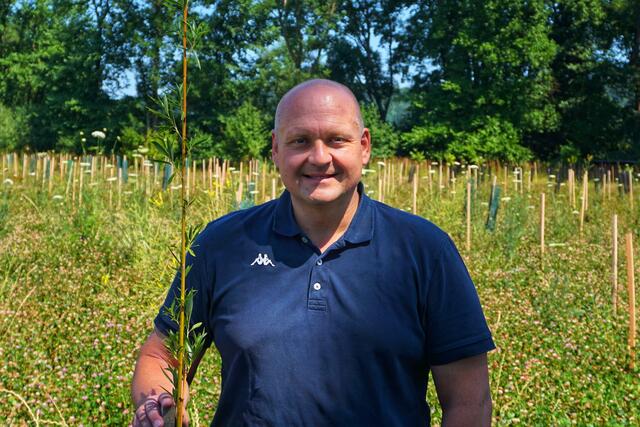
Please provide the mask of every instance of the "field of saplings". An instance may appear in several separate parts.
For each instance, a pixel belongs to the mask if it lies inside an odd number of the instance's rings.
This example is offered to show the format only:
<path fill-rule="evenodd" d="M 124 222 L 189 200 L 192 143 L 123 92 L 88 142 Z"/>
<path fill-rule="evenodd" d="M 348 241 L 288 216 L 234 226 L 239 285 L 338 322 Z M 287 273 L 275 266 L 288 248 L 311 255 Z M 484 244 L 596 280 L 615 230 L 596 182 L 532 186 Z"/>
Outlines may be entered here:
<path fill-rule="evenodd" d="M 495 425 L 640 425 L 640 362 L 636 347 L 634 272 L 638 269 L 640 187 L 633 171 L 625 165 L 554 166 L 533 163 L 520 165 L 443 163 L 402 159 L 385 159 L 370 162 L 363 178 L 368 196 L 431 220 L 453 236 L 476 285 L 498 349 L 489 354 Z M 170 250 L 180 240 L 180 180 L 168 181 L 171 170 L 138 154 L 131 157 L 73 157 L 57 154 L 1 155 L 0 210 L 0 418 L 2 425 L 121 426 L 130 422 L 133 412 L 128 391 L 138 348 L 152 329 L 152 321 L 175 271 Z M 193 201 L 189 223 L 205 223 L 230 211 L 248 207 L 276 197 L 283 188 L 270 162 L 231 163 L 207 159 L 191 162 L 185 188 Z M 191 425 L 208 425 L 213 418 L 220 389 L 220 358 L 214 350 L 208 351 L 192 387 Z M 436 425 L 441 418 L 432 384 L 427 395 Z"/>

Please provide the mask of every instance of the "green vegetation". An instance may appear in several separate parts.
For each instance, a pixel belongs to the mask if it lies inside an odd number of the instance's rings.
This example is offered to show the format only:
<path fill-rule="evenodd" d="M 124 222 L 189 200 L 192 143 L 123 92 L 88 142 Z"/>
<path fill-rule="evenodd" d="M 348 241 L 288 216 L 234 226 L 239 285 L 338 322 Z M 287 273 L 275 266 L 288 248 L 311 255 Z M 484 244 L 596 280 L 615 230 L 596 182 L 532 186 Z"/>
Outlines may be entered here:
<path fill-rule="evenodd" d="M 133 415 L 128 391 L 138 346 L 145 340 L 175 270 L 166 247 L 179 244 L 179 236 L 166 230 L 177 230 L 180 220 L 179 188 L 160 193 L 161 173 L 152 187 L 153 174 L 134 173 L 133 166 L 128 181 L 117 194 L 117 182 L 107 181 L 100 169 L 92 180 L 86 173 L 81 203 L 78 179 L 65 197 L 66 181 L 56 176 L 51 193 L 40 175 L 15 176 L 6 170 L 0 189 L 0 354 L 0 418 L 10 425 L 57 423 L 61 425 L 125 425 Z M 611 198 L 605 199 L 601 181 L 591 181 L 583 238 L 579 238 L 579 217 L 569 203 L 567 187 L 541 173 L 528 191 L 526 165 L 522 192 L 510 181 L 505 191 L 503 169 L 496 167 L 502 191 L 495 232 L 485 230 L 491 174 L 481 167 L 480 184 L 472 201 L 472 252 L 465 252 L 464 166 L 455 167 L 457 180 L 437 192 L 438 166 L 432 165 L 434 179 L 430 186 L 425 162 L 420 165 L 418 213 L 443 227 L 456 241 L 476 283 L 498 350 L 489 354 L 496 425 L 637 425 L 640 415 L 640 370 L 628 371 L 626 282 L 623 243 L 620 247 L 618 310 L 614 316 L 611 301 L 611 216 L 618 213 L 621 244 L 626 231 L 634 232 L 636 248 L 640 222 L 621 187 L 613 186 Z M 269 198 L 274 170 L 265 164 L 229 168 L 223 185 L 219 167 L 211 180 L 203 181 L 200 167 L 189 191 L 198 194 L 189 212 L 193 222 L 205 222 L 230 211 L 239 198 L 238 187 L 255 188 L 258 202 Z M 196 376 L 190 416 L 194 426 L 210 424 L 220 389 L 220 359 L 212 348 L 207 354 Z M 378 197 L 378 180 L 386 174 L 384 202 L 405 210 L 412 210 L 412 186 L 408 178 L 411 169 L 394 159 L 385 159 L 385 166 L 378 165 L 363 178 L 372 197 Z M 540 191 L 546 191 L 546 254 L 541 260 L 538 235 Z M 437 407 L 432 386 L 428 398 Z"/>
<path fill-rule="evenodd" d="M 193 155 L 197 158 L 215 156 L 237 160 L 264 155 L 269 146 L 269 133 L 277 101 L 292 85 L 312 77 L 326 77 L 347 84 L 367 107 L 368 123 L 381 132 L 375 142 L 381 156 L 398 155 L 431 158 L 461 158 L 477 162 L 494 159 L 519 162 L 530 158 L 559 159 L 569 152 L 609 160 L 636 159 L 640 153 L 640 2 L 636 0 L 421 0 L 413 2 L 394 0 L 364 0 L 345 2 L 330 0 L 264 0 L 218 1 L 192 0 L 192 15 L 202 33 L 196 60 L 190 61 L 189 114 L 190 129 L 205 141 Z M 173 88 L 181 72 L 178 15 L 167 0 L 33 0 L 12 0 L 0 4 L 0 151 L 63 151 L 83 153 L 81 131 L 88 135 L 96 129 L 109 129 L 100 150 L 125 154 L 142 145 L 149 146 L 149 136 L 161 126 L 149 110 L 154 100 Z"/>

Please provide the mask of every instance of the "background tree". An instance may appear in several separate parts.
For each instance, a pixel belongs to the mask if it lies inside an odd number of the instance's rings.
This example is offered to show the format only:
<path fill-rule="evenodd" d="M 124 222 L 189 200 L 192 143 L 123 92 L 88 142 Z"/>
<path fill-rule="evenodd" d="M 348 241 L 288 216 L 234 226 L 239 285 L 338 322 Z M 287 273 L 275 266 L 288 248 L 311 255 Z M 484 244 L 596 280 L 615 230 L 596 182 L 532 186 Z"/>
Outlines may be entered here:
<path fill-rule="evenodd" d="M 557 116 L 548 97 L 552 84 L 549 65 L 555 53 L 555 45 L 549 37 L 547 23 L 548 13 L 543 0 L 525 1 L 471 1 L 462 3 L 449 0 L 424 0 L 415 7 L 405 34 L 405 49 L 411 52 L 411 45 L 416 46 L 409 58 L 419 64 L 414 84 L 413 109 L 416 126 L 405 138 L 405 149 L 420 150 L 432 155 L 443 150 L 451 151 L 453 155 L 475 158 L 502 156 L 510 151 L 495 150 L 501 146 L 521 146 L 509 160 L 528 156 L 521 144 L 526 135 L 553 129 L 557 122 Z"/>

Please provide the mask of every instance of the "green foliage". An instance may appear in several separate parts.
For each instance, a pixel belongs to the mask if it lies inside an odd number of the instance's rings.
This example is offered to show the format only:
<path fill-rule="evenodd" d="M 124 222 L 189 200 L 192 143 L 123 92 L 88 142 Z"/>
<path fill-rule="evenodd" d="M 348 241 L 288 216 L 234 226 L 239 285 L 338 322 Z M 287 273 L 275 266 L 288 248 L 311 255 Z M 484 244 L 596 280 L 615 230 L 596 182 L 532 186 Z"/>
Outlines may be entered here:
<path fill-rule="evenodd" d="M 396 155 L 400 141 L 400 136 L 393 126 L 380 118 L 379 112 L 375 104 L 366 104 L 361 106 L 361 111 L 364 124 L 370 131 L 372 144 L 372 156 L 378 158 L 384 158 Z"/>
<path fill-rule="evenodd" d="M 380 121 L 373 127 L 373 113 L 367 120 L 379 135 L 374 137 L 375 154 L 386 156 L 396 151 L 482 158 L 521 159 L 532 153 L 542 158 L 559 158 L 562 145 L 573 145 L 583 157 L 637 158 L 640 133 L 640 46 L 637 40 L 640 6 L 633 0 L 486 1 L 422 0 L 415 2 L 365 0 L 356 2 L 223 0 L 215 2 L 195 2 L 191 15 L 198 24 L 189 24 L 190 52 L 189 120 L 191 132 L 211 138 L 193 153 L 197 156 L 219 156 L 239 158 L 266 153 L 253 135 L 264 129 L 244 130 L 231 118 L 239 113 L 249 115 L 257 126 L 271 122 L 278 99 L 293 85 L 313 77 L 331 78 L 349 86 L 364 105 L 375 105 Z M 87 2 L 64 0 L 10 2 L 0 8 L 0 123 L 0 146 L 36 151 L 57 148 L 80 153 L 94 148 L 109 152 L 129 152 L 141 144 L 140 137 L 161 129 L 165 123 L 148 109 L 176 87 L 176 76 L 180 75 L 178 15 L 169 1 L 98 0 Z M 112 135 L 97 148 L 87 136 L 87 147 L 77 140 L 77 134 L 107 127 Z M 384 123 L 394 123 L 405 135 L 398 140 Z M 231 134 L 243 138 L 231 142 Z"/>
<path fill-rule="evenodd" d="M 22 143 L 29 132 L 27 121 L 22 109 L 13 110 L 0 103 L 0 152 L 11 152 L 22 148 Z"/>
<path fill-rule="evenodd" d="M 229 115 L 219 117 L 220 122 L 223 124 L 223 140 L 221 149 L 223 156 L 237 159 L 260 158 L 264 156 L 268 149 L 269 145 L 269 132 L 266 118 L 249 100 L 245 100 L 240 106 Z"/>

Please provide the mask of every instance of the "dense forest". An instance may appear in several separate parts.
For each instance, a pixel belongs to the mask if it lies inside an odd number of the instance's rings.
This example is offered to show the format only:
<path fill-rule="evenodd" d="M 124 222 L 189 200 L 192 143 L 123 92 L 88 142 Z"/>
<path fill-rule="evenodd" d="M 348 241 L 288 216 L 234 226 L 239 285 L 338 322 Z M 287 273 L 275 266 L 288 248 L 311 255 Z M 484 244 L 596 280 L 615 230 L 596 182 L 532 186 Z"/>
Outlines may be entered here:
<path fill-rule="evenodd" d="M 640 0 L 423 0 L 414 2 L 385 0 L 284 0 L 192 0 L 193 32 L 201 37 L 190 62 L 189 113 L 190 132 L 198 137 L 197 156 L 216 156 L 235 159 L 262 156 L 268 152 L 273 115 L 279 97 L 294 84 L 312 77 L 328 77 L 350 86 L 361 101 L 366 124 L 371 128 L 376 154 L 480 161 L 486 159 L 517 161 L 529 158 L 559 159 L 573 163 L 579 159 L 630 160 L 640 156 Z M 130 152 L 145 146 L 164 131 L 152 111 L 158 99 L 175 89 L 181 72 L 176 19 L 165 0 L 0 0 L 0 152 L 56 150 L 82 152 Z M 90 136 L 97 129 L 105 133 L 105 139 Z"/>

